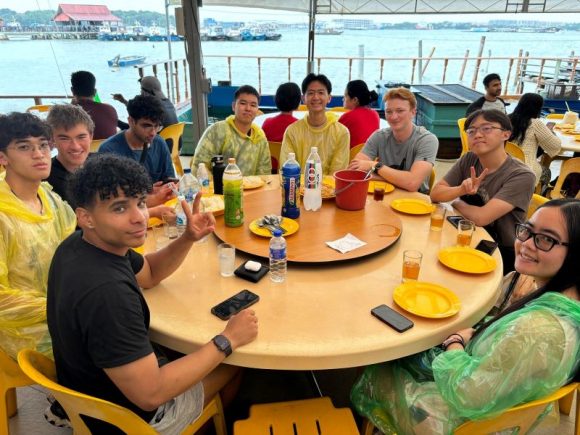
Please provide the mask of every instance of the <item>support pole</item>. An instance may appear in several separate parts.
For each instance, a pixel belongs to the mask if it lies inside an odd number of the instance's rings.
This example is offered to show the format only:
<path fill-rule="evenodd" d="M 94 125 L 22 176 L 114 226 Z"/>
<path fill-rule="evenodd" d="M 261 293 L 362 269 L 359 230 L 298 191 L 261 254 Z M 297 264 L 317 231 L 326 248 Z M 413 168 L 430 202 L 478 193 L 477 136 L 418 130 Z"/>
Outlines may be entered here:
<path fill-rule="evenodd" d="M 359 52 L 358 79 L 363 80 L 364 80 L 364 66 L 365 48 L 364 44 L 360 44 L 362 45 L 359 45 Z"/>
<path fill-rule="evenodd" d="M 165 0 L 165 6 L 166 28 L 166 34 L 168 46 L 168 53 L 170 62 L 169 63 L 169 81 L 170 95 L 171 101 L 175 103 L 174 84 L 174 74 L 172 60 L 172 50 L 170 29 L 169 10 L 169 1 Z"/>
<path fill-rule="evenodd" d="M 422 83 L 423 73 L 422 75 L 423 67 L 423 41 L 419 39 L 418 44 L 418 66 L 419 74 L 418 81 L 420 85 Z"/>
<path fill-rule="evenodd" d="M 309 29 L 308 52 L 307 69 L 307 73 L 311 73 L 314 72 L 314 49 L 315 27 L 316 4 L 316 0 L 310 0 L 309 13 Z"/>

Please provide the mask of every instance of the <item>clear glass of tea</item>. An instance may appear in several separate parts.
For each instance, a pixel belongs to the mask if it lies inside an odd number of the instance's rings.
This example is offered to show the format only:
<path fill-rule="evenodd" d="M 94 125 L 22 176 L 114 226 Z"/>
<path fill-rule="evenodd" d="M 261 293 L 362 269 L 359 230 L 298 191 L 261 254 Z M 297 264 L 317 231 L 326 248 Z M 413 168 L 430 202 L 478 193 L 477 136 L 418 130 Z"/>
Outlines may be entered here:
<path fill-rule="evenodd" d="M 444 204 L 433 204 L 433 210 L 431 214 L 430 229 L 433 231 L 441 231 L 444 221 L 447 209 Z"/>
<path fill-rule="evenodd" d="M 472 221 L 466 220 L 461 220 L 458 224 L 457 241 L 457 245 L 462 246 L 470 246 L 471 244 L 473 233 L 475 229 L 475 225 Z"/>
<path fill-rule="evenodd" d="M 422 258 L 422 253 L 417 250 L 406 250 L 403 254 L 402 277 L 402 281 L 405 282 L 410 280 L 415 281 L 417 280 L 419 275 Z"/>

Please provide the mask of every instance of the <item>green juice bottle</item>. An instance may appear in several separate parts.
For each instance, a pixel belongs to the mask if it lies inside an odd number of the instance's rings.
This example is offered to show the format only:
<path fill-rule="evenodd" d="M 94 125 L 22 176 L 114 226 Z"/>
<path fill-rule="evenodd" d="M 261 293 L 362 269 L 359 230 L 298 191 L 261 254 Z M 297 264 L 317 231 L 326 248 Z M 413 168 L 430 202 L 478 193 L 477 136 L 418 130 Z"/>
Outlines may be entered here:
<path fill-rule="evenodd" d="M 242 225 L 244 220 L 243 209 L 243 181 L 242 174 L 238 166 L 236 165 L 235 158 L 229 158 L 227 167 L 225 169 L 223 176 L 223 186 L 225 210 L 224 211 L 225 225 L 229 227 L 237 227 Z"/>

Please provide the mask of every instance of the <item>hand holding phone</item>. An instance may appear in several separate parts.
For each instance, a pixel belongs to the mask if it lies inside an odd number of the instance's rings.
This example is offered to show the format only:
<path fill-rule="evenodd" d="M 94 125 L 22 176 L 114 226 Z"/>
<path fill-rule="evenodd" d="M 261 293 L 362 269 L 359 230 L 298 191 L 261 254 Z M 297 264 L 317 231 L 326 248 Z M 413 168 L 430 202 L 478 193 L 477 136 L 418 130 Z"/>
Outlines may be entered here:
<path fill-rule="evenodd" d="M 409 319 L 384 304 L 376 307 L 371 310 L 372 315 L 388 325 L 392 328 L 399 332 L 403 332 L 413 327 L 414 323 Z"/>
<path fill-rule="evenodd" d="M 242 310 L 254 304 L 259 301 L 259 296 L 246 289 L 245 289 L 215 306 L 211 308 L 211 313 L 223 320 L 228 320 L 228 319 Z"/>

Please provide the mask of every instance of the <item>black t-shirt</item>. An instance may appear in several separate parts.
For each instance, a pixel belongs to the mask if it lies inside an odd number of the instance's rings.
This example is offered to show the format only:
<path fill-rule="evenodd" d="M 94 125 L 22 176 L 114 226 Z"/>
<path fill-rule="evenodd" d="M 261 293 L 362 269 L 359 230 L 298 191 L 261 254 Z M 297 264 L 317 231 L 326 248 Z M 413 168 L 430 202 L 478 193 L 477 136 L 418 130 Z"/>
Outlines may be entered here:
<path fill-rule="evenodd" d="M 70 201 L 68 195 L 68 180 L 71 174 L 62 164 L 56 157 L 52 157 L 51 170 L 49 177 L 45 180 L 53 187 L 53 191 L 57 193 L 62 199 L 66 201 L 70 204 Z"/>
<path fill-rule="evenodd" d="M 65 240 L 56 250 L 49 273 L 47 298 L 47 321 L 52 340 L 58 380 L 62 385 L 87 394 L 113 402 L 130 409 L 149 423 L 156 411 L 144 411 L 128 400 L 102 369 L 121 366 L 135 361 L 152 353 L 153 349 L 148 337 L 149 311 L 138 284 L 135 275 L 144 265 L 143 257 L 131 250 L 123 257 L 106 252 L 84 241 L 81 231 L 77 231 Z"/>

